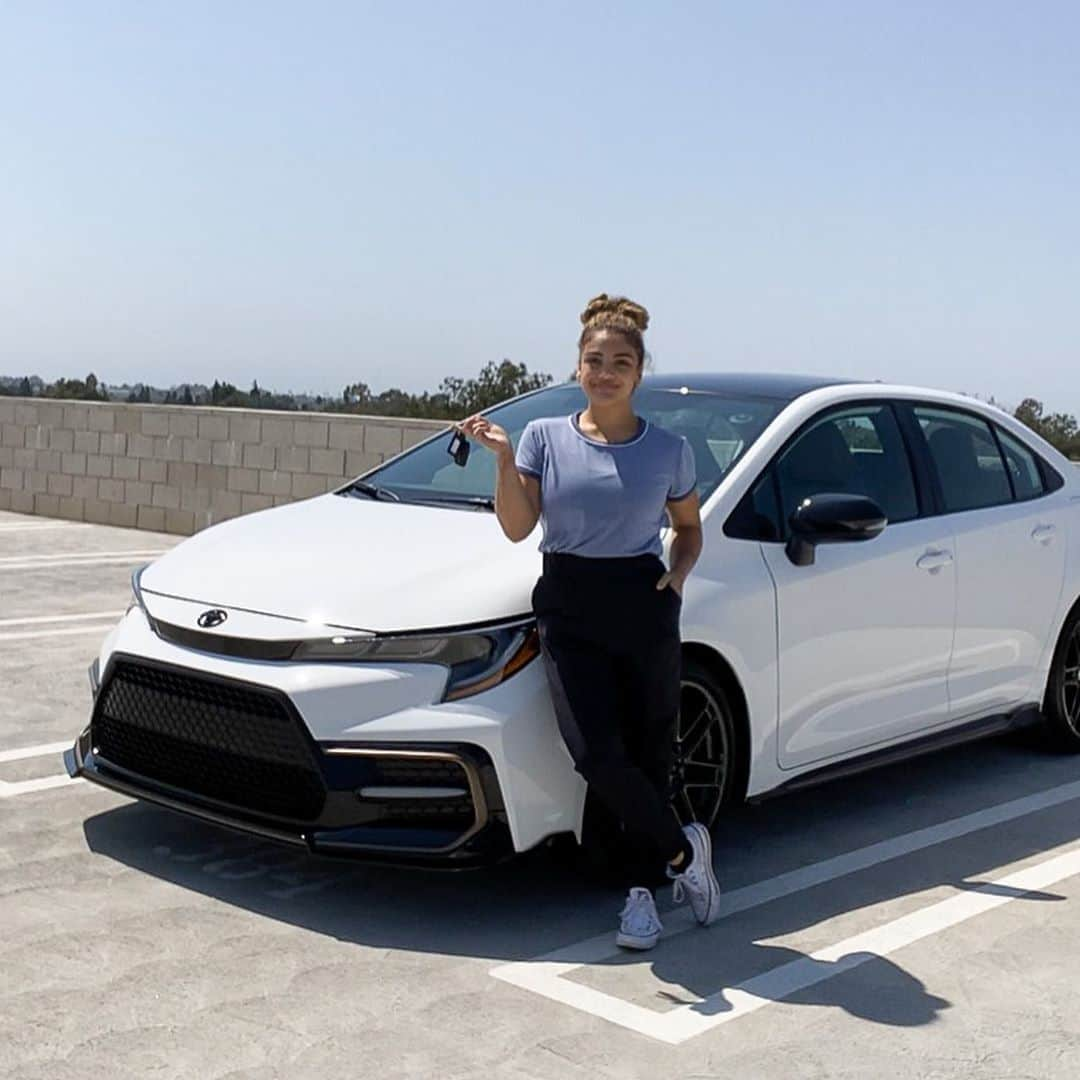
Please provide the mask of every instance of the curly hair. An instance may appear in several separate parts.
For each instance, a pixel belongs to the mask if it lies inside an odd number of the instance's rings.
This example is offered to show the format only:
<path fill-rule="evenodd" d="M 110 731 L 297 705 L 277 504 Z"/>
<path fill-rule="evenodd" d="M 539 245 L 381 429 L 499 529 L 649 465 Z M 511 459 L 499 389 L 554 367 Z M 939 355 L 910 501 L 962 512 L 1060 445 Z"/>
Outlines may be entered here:
<path fill-rule="evenodd" d="M 589 300 L 580 317 L 583 327 L 578 344 L 579 356 L 594 333 L 603 330 L 611 330 L 622 334 L 630 343 L 637 355 L 639 366 L 644 366 L 645 352 L 643 333 L 649 322 L 649 314 L 645 307 L 625 297 L 620 296 L 610 297 L 604 292 Z"/>

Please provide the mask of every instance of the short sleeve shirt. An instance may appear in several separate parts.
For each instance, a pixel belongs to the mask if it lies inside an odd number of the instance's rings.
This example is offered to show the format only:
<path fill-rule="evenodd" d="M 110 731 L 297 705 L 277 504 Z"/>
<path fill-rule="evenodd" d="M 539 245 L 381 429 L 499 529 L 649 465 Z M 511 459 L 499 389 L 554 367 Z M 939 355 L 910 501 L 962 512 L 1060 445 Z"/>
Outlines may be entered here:
<path fill-rule="evenodd" d="M 687 498 L 696 488 L 694 452 L 685 438 L 641 419 L 637 435 L 622 443 L 604 443 L 582 433 L 576 415 L 535 419 L 527 424 L 515 452 L 518 471 L 540 479 L 542 539 L 539 550 L 595 557 L 610 557 L 661 554 L 660 530 L 664 526 L 666 501 Z"/>

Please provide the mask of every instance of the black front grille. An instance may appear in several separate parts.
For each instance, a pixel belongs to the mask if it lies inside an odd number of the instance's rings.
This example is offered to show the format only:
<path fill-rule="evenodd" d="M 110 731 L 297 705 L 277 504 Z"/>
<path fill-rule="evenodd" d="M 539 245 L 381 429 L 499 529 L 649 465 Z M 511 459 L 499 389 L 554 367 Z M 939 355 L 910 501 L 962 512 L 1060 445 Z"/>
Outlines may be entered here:
<path fill-rule="evenodd" d="M 325 785 L 299 721 L 278 695 L 238 682 L 201 676 L 181 669 L 117 660 L 97 700 L 91 727 L 92 747 L 105 761 L 149 779 L 251 811 L 304 821 L 315 820 L 323 810 L 326 794 Z"/>

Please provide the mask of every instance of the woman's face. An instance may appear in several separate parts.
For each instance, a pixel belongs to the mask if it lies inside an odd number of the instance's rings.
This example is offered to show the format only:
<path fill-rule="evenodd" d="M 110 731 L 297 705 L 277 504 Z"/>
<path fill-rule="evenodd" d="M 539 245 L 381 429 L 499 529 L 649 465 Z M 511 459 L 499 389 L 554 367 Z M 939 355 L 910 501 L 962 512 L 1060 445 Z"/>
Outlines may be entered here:
<path fill-rule="evenodd" d="M 591 335 L 579 357 L 577 377 L 590 403 L 606 406 L 629 400 L 640 379 L 641 373 L 636 353 L 627 338 L 616 330 L 600 330 Z"/>

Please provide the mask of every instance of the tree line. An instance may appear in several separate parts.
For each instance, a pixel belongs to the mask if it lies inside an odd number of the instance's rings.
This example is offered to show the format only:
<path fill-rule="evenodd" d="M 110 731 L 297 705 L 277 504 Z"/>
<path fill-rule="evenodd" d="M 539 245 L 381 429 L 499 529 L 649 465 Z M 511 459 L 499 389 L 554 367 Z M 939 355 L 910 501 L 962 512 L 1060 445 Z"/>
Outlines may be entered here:
<path fill-rule="evenodd" d="M 273 392 L 259 387 L 257 379 L 247 392 L 226 381 L 215 380 L 212 386 L 186 383 L 163 390 L 145 384 L 109 388 L 92 373 L 84 379 L 61 378 L 50 384 L 36 376 L 0 377 L 0 395 L 67 400 L 117 401 L 187 405 L 202 405 L 294 411 L 325 411 L 388 416 L 455 420 L 515 396 L 550 384 L 553 380 L 549 374 L 529 372 L 525 364 L 507 360 L 489 362 L 475 378 L 445 377 L 436 391 L 413 394 L 394 387 L 375 394 L 364 381 L 344 386 L 341 397 Z M 1063 412 L 1047 412 L 1041 400 L 1027 397 L 1013 411 L 1013 415 L 1069 457 L 1080 460 L 1080 425 L 1074 415 Z M 993 398 L 989 403 L 1002 408 Z"/>
<path fill-rule="evenodd" d="M 365 382 L 346 384 L 340 396 L 279 393 L 261 388 L 256 379 L 249 390 L 243 390 L 227 381 L 215 380 L 212 386 L 185 383 L 164 390 L 145 384 L 108 386 L 91 373 L 84 379 L 60 379 L 50 384 L 36 376 L 10 377 L 0 375 L 0 395 L 49 399 L 103 401 L 252 408 L 291 411 L 325 411 L 387 416 L 455 420 L 515 396 L 551 384 L 552 375 L 529 372 L 526 365 L 506 359 L 488 363 L 475 378 L 445 377 L 436 391 L 413 394 L 395 387 L 376 393 Z"/>

